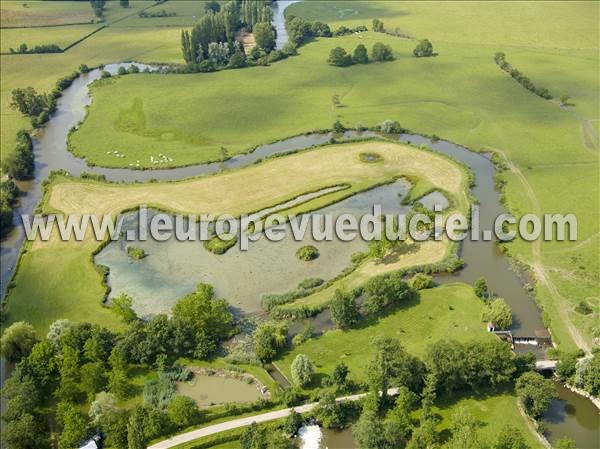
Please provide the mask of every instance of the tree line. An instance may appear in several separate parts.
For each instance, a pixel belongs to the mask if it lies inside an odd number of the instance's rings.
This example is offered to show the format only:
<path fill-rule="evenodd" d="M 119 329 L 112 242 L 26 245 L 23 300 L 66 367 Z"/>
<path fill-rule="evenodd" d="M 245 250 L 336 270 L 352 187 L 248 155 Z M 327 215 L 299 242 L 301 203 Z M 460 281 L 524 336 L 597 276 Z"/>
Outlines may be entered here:
<path fill-rule="evenodd" d="M 525 76 L 518 70 L 506 61 L 506 55 L 502 52 L 497 52 L 494 57 L 495 63 L 526 89 L 543 98 L 548 100 L 553 98 L 548 89 L 536 86 L 529 78 Z"/>
<path fill-rule="evenodd" d="M 276 32 L 271 23 L 272 17 L 271 2 L 259 0 L 245 0 L 241 2 L 231 1 L 222 6 L 211 3 L 207 4 L 205 13 L 191 31 L 183 30 L 181 34 L 181 46 L 184 59 L 189 68 L 195 71 L 213 71 L 220 67 L 238 68 L 246 65 L 246 57 L 242 43 L 235 39 L 235 33 L 243 28 L 250 32 L 254 31 L 257 51 L 269 54 L 275 47 Z"/>
<path fill-rule="evenodd" d="M 371 59 L 369 59 L 368 53 L 366 48 L 363 44 L 359 44 L 354 50 L 352 54 L 350 54 L 343 48 L 338 46 L 331 50 L 327 62 L 331 65 L 342 67 L 346 67 L 355 64 L 367 64 L 370 60 L 374 62 L 380 62 L 389 61 L 394 59 L 391 47 L 380 42 L 378 42 L 373 45 L 371 52 Z"/>
<path fill-rule="evenodd" d="M 15 49 L 11 47 L 9 50 L 11 54 L 25 54 L 48 53 L 58 53 L 63 52 L 59 45 L 53 44 L 44 44 L 36 45 L 33 47 L 29 48 L 26 43 L 22 43 Z"/>

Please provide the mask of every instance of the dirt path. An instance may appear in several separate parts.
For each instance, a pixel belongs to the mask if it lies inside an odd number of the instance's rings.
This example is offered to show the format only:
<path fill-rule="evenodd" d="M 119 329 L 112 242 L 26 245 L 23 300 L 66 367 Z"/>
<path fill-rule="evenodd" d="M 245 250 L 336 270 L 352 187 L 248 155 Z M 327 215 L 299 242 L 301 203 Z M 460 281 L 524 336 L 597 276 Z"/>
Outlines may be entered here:
<path fill-rule="evenodd" d="M 559 311 L 563 321 L 571 337 L 577 346 L 583 350 L 587 354 L 591 354 L 591 347 L 570 319 L 570 312 L 567 299 L 561 295 L 556 286 L 550 278 L 542 262 L 541 253 L 541 239 L 537 239 L 533 242 L 532 249 L 533 260 L 531 266 L 539 282 L 548 289 Z M 501 154 L 508 169 L 516 175 L 523 187 L 525 193 L 532 205 L 534 214 L 541 217 L 543 213 L 534 191 L 526 178 L 518 167 L 499 149 L 493 148 L 493 150 Z"/>

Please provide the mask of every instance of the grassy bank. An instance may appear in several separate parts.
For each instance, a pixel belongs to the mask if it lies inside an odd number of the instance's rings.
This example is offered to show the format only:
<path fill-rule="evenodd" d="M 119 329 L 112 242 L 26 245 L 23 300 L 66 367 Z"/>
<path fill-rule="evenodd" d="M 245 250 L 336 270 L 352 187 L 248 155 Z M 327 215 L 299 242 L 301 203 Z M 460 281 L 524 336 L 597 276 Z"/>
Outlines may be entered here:
<path fill-rule="evenodd" d="M 291 378 L 290 366 L 296 355 L 303 353 L 316 363 L 316 377 L 320 378 L 325 374 L 331 375 L 336 364 L 343 361 L 350 369 L 351 377 L 357 381 L 364 381 L 364 371 L 369 358 L 364 355 L 370 353 L 371 341 L 375 336 L 382 335 L 398 338 L 410 353 L 422 357 L 428 345 L 432 344 L 441 339 L 451 338 L 460 340 L 496 338 L 487 332 L 484 323 L 480 320 L 484 305 L 474 294 L 470 286 L 458 283 L 445 285 L 435 288 L 420 291 L 420 298 L 407 301 L 384 317 L 366 319 L 356 328 L 347 331 L 335 330 L 326 333 L 322 336 L 311 339 L 288 352 L 275 363 L 287 377 Z"/>

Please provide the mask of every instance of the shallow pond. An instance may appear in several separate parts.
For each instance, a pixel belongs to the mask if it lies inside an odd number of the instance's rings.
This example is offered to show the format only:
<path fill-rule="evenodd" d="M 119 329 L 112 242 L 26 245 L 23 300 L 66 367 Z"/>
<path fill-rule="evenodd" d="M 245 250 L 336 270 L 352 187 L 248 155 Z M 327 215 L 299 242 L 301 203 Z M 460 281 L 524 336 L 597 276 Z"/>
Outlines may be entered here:
<path fill-rule="evenodd" d="M 195 375 L 190 381 L 177 383 L 177 390 L 179 394 L 187 396 L 195 400 L 199 407 L 205 407 L 216 404 L 250 402 L 255 402 L 261 398 L 261 393 L 254 384 L 250 384 L 241 380 L 227 377 L 200 375 Z"/>
<path fill-rule="evenodd" d="M 281 242 L 272 242 L 263 237 L 250 245 L 248 251 L 241 251 L 237 245 L 222 255 L 216 255 L 206 250 L 201 242 L 182 242 L 173 238 L 165 242 L 150 240 L 142 242 L 127 242 L 123 239 L 108 244 L 95 258 L 95 262 L 109 268 L 108 282 L 112 289 L 110 297 L 125 292 L 132 296 L 136 312 L 141 316 L 170 311 L 175 302 L 184 295 L 193 291 L 199 282 L 211 284 L 215 289 L 216 294 L 227 299 L 234 309 L 244 313 L 257 313 L 262 311 L 260 300 L 264 293 L 284 293 L 294 288 L 305 278 L 320 278 L 326 281 L 336 276 L 351 264 L 351 254 L 369 249 L 367 243 L 358 238 L 350 242 L 344 242 L 335 238 L 330 241 L 317 241 L 309 235 L 302 241 L 295 241 L 289 231 Z M 346 212 L 360 218 L 364 213 L 372 213 L 373 204 L 380 204 L 384 213 L 399 213 L 408 211 L 408 207 L 400 205 L 401 198 L 408 192 L 409 184 L 402 179 L 394 183 L 378 187 L 358 194 L 314 212 L 313 214 L 330 214 L 335 217 Z M 308 262 L 300 260 L 294 255 L 300 247 L 308 244 L 316 245 L 320 257 Z M 143 248 L 148 256 L 139 261 L 132 261 L 127 255 L 126 250 L 128 243 Z M 139 213 L 130 213 L 124 223 L 124 229 L 138 229 Z"/>

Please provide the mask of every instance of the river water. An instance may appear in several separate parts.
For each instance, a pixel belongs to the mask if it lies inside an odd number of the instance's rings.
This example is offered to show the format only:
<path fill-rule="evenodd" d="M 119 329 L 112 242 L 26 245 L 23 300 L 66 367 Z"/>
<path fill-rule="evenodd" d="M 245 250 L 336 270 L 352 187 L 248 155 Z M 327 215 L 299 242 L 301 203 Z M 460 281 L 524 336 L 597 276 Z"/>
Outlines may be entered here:
<path fill-rule="evenodd" d="M 153 178 L 161 180 L 175 180 L 210 174 L 220 170 L 244 166 L 270 155 L 286 153 L 326 142 L 331 138 L 331 134 L 304 135 L 260 147 L 252 153 L 235 157 L 222 163 L 206 164 L 175 169 L 142 171 L 123 169 L 111 169 L 88 166 L 84 160 L 74 157 L 67 149 L 66 139 L 70 129 L 84 119 L 86 107 L 91 101 L 88 92 L 88 84 L 100 77 L 100 70 L 94 70 L 76 79 L 57 102 L 57 109 L 46 126 L 39 131 L 34 141 L 35 167 L 35 179 L 20 184 L 20 188 L 26 192 L 15 212 L 15 228 L 0 246 L 0 287 L 2 298 L 13 274 L 24 236 L 19 215 L 33 213 L 41 197 L 41 184 L 52 170 L 63 169 L 76 176 L 86 172 L 105 175 L 108 180 L 118 182 L 147 181 Z M 513 330 L 516 335 L 531 335 L 536 330 L 543 328 L 539 311 L 534 301 L 523 288 L 521 280 L 493 242 L 464 240 L 460 254 L 466 263 L 465 268 L 454 275 L 439 278 L 440 282 L 457 281 L 471 283 L 481 275 L 487 279 L 492 291 L 505 298 L 512 308 L 514 316 Z M 494 166 L 487 157 L 446 141 L 434 141 L 418 135 L 402 134 L 398 139 L 418 145 L 424 144 L 436 151 L 449 155 L 469 166 L 477 178 L 473 193 L 480 200 L 481 229 L 492 229 L 491 224 L 497 215 L 504 212 L 493 182 Z M 598 414 L 591 402 L 567 390 L 559 388 L 560 399 L 553 402 L 548 421 L 551 438 L 567 435 L 575 439 L 580 448 L 598 447 Z M 282 25 L 284 7 L 274 15 L 277 29 Z M 108 65 L 104 68 L 114 74 L 121 65 L 129 66 L 125 63 Z M 342 137 L 347 138 L 355 136 L 354 132 L 348 132 Z M 142 69 L 147 66 L 138 64 Z"/>

